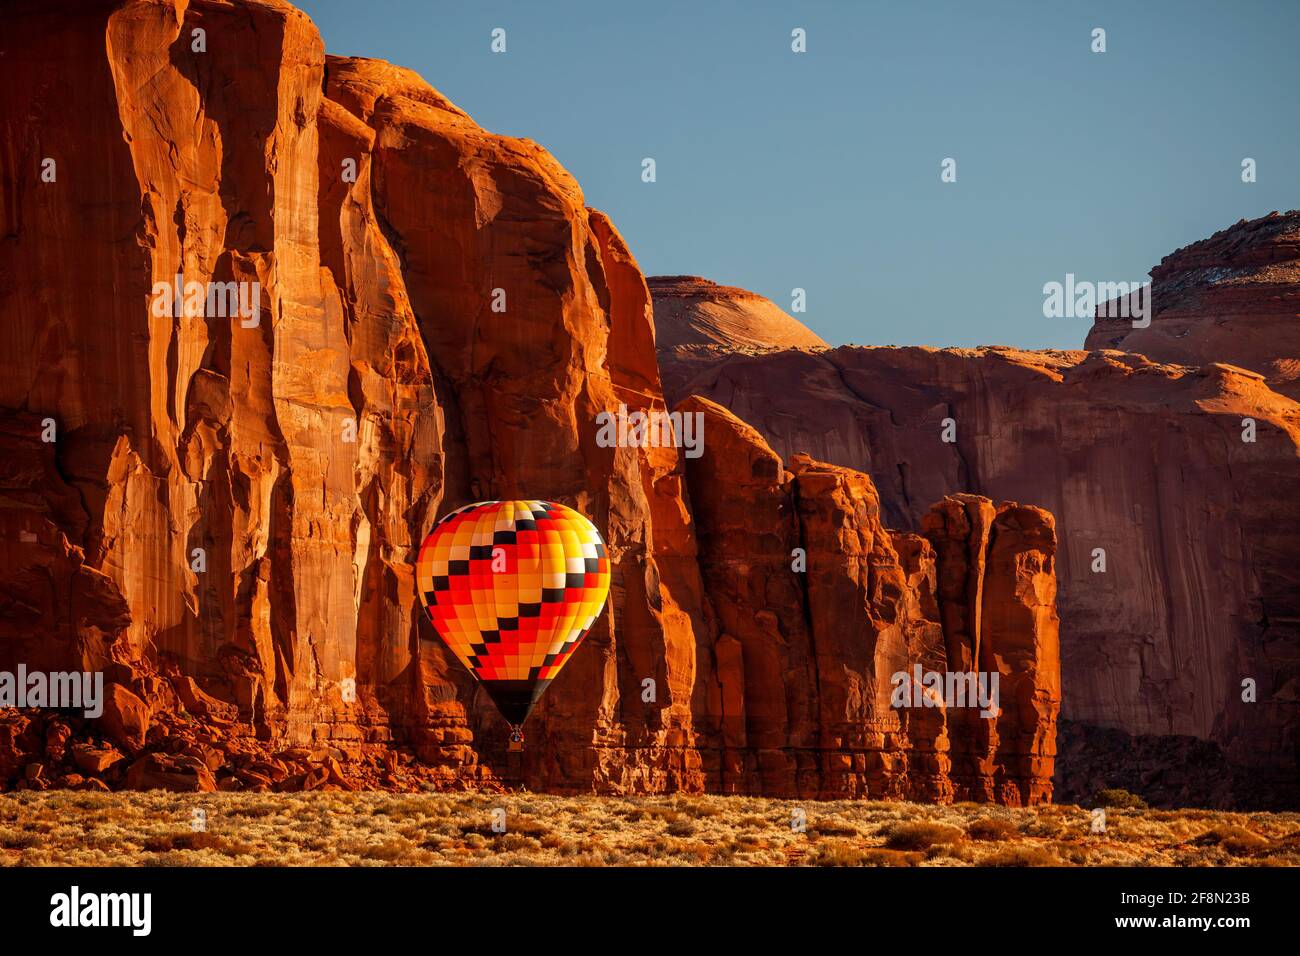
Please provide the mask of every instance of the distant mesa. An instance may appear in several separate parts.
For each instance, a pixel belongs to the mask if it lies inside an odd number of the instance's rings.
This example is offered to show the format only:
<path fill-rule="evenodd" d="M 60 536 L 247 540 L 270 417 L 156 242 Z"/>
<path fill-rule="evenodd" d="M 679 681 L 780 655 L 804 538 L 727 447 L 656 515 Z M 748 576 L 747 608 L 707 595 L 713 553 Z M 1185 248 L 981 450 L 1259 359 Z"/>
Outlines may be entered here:
<path fill-rule="evenodd" d="M 721 285 L 699 276 L 647 276 L 647 282 L 653 300 L 657 347 L 662 350 L 686 346 L 722 346 L 737 350 L 780 348 L 828 348 L 829 344 L 766 297 L 740 288 Z"/>
<path fill-rule="evenodd" d="M 1134 328 L 1127 319 L 1097 318 L 1085 342 L 1089 350 L 1108 348 L 1143 354 L 1159 362 L 1198 366 L 1224 362 L 1263 374 L 1272 388 L 1292 398 L 1300 398 L 1300 209 L 1242 221 L 1164 257 L 1151 271 L 1153 319 L 1147 328 Z"/>

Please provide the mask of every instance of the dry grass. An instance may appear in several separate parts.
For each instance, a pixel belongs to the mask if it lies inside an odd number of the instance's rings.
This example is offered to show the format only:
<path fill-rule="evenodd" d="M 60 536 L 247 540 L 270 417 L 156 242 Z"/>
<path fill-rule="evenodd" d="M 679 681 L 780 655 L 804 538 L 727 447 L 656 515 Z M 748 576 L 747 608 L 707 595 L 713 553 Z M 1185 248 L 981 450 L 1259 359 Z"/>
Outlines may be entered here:
<path fill-rule="evenodd" d="M 1089 834 L 1089 811 L 1073 806 L 1014 809 L 968 804 L 943 806 L 867 801 L 817 802 L 714 796 L 626 797 L 461 794 L 320 793 L 250 794 L 108 793 L 53 791 L 0 794 L 0 865 L 180 865 L 187 866 L 326 865 L 366 866 L 549 865 L 905 866 L 1300 865 L 1300 814 L 1109 809 L 1105 835 Z M 189 825 L 196 807 L 206 811 L 207 830 L 195 833 Z M 792 811 L 806 813 L 806 831 L 791 830 Z M 494 809 L 505 809 L 506 832 L 494 830 Z"/>

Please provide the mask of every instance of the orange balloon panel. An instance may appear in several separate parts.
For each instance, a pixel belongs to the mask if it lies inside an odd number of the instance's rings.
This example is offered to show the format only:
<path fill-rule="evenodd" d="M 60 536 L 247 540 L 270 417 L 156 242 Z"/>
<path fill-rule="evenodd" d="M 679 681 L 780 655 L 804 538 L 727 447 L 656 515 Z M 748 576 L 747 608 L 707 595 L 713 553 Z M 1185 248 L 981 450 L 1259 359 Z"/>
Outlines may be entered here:
<path fill-rule="evenodd" d="M 610 582 L 610 562 L 599 532 L 585 516 L 563 505 L 538 500 L 481 502 L 460 509 L 440 519 L 424 541 L 417 561 L 417 587 L 438 635 L 475 676 L 483 681 L 546 682 L 556 675 L 590 629 L 605 602 Z"/>

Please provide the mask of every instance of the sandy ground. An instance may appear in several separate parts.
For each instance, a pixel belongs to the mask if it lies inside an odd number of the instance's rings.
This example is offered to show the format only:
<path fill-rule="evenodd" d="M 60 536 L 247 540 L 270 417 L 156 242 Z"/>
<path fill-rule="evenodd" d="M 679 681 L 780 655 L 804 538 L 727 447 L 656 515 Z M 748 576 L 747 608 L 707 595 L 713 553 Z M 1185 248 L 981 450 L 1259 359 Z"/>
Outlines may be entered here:
<path fill-rule="evenodd" d="M 0 865 L 162 865 L 173 866 L 324 865 L 577 865 L 877 866 L 1300 865 L 1300 813 L 1230 813 L 1195 810 L 1108 810 L 1105 834 L 1090 834 L 1090 812 L 1072 805 L 1020 810 L 969 804 L 946 807 L 894 802 L 817 802 L 717 796 L 617 797 L 533 795 L 340 793 L 242 794 L 108 793 L 49 791 L 0 794 Z M 193 829 L 198 809 L 206 829 Z"/>

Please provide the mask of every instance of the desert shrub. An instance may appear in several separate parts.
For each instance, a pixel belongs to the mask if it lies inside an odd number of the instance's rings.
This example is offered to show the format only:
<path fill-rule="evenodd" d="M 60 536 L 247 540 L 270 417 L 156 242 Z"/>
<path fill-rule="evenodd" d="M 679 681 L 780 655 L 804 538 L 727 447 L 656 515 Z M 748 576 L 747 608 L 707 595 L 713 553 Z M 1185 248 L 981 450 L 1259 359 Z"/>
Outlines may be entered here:
<path fill-rule="evenodd" d="M 980 841 L 999 842 L 1014 839 L 1019 833 L 1018 827 L 1009 820 L 998 817 L 980 817 L 968 824 L 966 830 L 967 834 L 971 839 Z"/>
<path fill-rule="evenodd" d="M 842 840 L 834 840 L 818 844 L 809 855 L 808 861 L 811 865 L 829 867 L 866 866 L 867 849 Z"/>
<path fill-rule="evenodd" d="M 500 851 L 512 852 L 528 849 L 537 849 L 540 845 L 537 840 L 524 834 L 509 832 L 496 839 L 496 848 Z"/>
<path fill-rule="evenodd" d="M 1270 840 L 1241 826 L 1229 825 L 1221 825 L 1202 834 L 1193 841 L 1202 846 L 1217 845 L 1230 854 L 1236 856 L 1250 855 L 1264 850 L 1270 847 Z"/>
<path fill-rule="evenodd" d="M 1060 866 L 1061 862 L 1054 854 L 1040 847 L 1012 846 L 1014 847 L 1003 847 L 982 861 L 981 865 L 996 867 L 1021 867 Z"/>
<path fill-rule="evenodd" d="M 1081 822 L 1077 819 L 1071 820 L 1060 816 L 1039 814 L 1026 820 L 1019 832 L 1024 836 L 1046 838 L 1058 838 L 1077 831 Z M 1086 826 L 1086 821 L 1082 824 Z"/>
<path fill-rule="evenodd" d="M 235 805 L 227 813 L 232 816 L 241 816 L 255 819 L 273 816 L 279 813 L 285 807 L 270 803 L 256 804 Z"/>
<path fill-rule="evenodd" d="M 1277 840 L 1277 848 L 1283 850 L 1300 850 L 1300 830 L 1295 830 L 1284 835 Z"/>
<path fill-rule="evenodd" d="M 508 832 L 530 836 L 539 837 L 550 832 L 552 828 L 544 823 L 533 818 L 521 816 L 508 818 L 507 825 Z"/>
<path fill-rule="evenodd" d="M 78 792 L 70 801 L 72 807 L 81 810 L 91 810 L 108 808 L 113 806 L 113 794 L 97 792 Z"/>
<path fill-rule="evenodd" d="M 669 824 L 666 831 L 669 835 L 677 837 L 684 837 L 689 836 L 695 833 L 697 828 L 695 823 L 692 820 L 685 818 L 675 820 Z"/>
<path fill-rule="evenodd" d="M 34 834 L 21 832 L 9 832 L 0 835 L 0 848 L 18 850 L 31 848 L 37 845 L 39 841 Z"/>
<path fill-rule="evenodd" d="M 1094 796 L 1091 807 L 1102 807 L 1118 809 L 1133 809 L 1144 810 L 1149 808 L 1147 802 L 1141 797 L 1121 788 L 1106 788 L 1098 791 Z"/>
<path fill-rule="evenodd" d="M 376 806 L 371 811 L 372 815 L 393 817 L 422 816 L 428 813 L 430 808 L 430 803 L 427 799 L 414 797 L 406 797 L 391 800 Z"/>
<path fill-rule="evenodd" d="M 490 840 L 497 838 L 502 832 L 493 828 L 493 821 L 480 821 L 473 823 L 460 823 L 459 828 L 460 834 L 467 837 L 476 836 Z M 507 823 L 507 832 L 514 828 Z"/>
<path fill-rule="evenodd" d="M 1089 861 L 1089 853 L 1087 847 L 1066 843 L 1057 843 L 1053 848 L 1062 861 L 1077 865 L 1086 865 Z"/>
<path fill-rule="evenodd" d="M 894 825 L 886 832 L 886 847 L 896 850 L 924 850 L 936 844 L 953 843 L 963 839 L 965 834 L 957 827 L 926 821 L 910 821 Z"/>
<path fill-rule="evenodd" d="M 388 862 L 395 862 L 407 857 L 418 849 L 408 841 L 399 838 L 386 840 L 380 843 L 367 845 L 359 854 L 366 859 Z"/>
<path fill-rule="evenodd" d="M 215 834 L 204 832 L 192 832 L 188 833 L 166 834 L 146 838 L 143 843 L 143 849 L 149 852 L 164 852 L 174 850 L 196 850 L 212 848 L 220 841 Z"/>
<path fill-rule="evenodd" d="M 828 867 L 885 866 L 906 866 L 913 865 L 920 855 L 885 849 L 870 847 L 863 847 L 846 840 L 835 840 L 821 842 L 815 846 L 807 860 L 810 865 Z"/>
<path fill-rule="evenodd" d="M 975 857 L 970 847 L 962 844 L 937 844 L 928 848 L 924 853 L 926 860 L 945 859 L 954 859 L 965 862 L 972 862 Z"/>
<path fill-rule="evenodd" d="M 713 854 L 710 862 L 716 865 L 730 865 L 736 863 L 735 859 L 737 848 L 734 843 L 727 843 L 713 848 Z"/>
<path fill-rule="evenodd" d="M 237 856 L 252 852 L 251 845 L 225 837 L 220 834 L 203 831 L 157 835 L 144 840 L 143 849 L 148 852 L 159 853 L 187 850 L 195 851 L 210 850 L 230 856 Z"/>
<path fill-rule="evenodd" d="M 809 833 L 821 837 L 850 837 L 857 836 L 859 832 L 857 827 L 851 824 L 843 822 L 836 818 L 818 819 L 809 823 L 807 829 Z"/>
<path fill-rule="evenodd" d="M 701 863 L 708 863 L 713 857 L 715 853 L 715 848 L 701 841 L 687 841 L 675 845 L 671 850 L 670 858 L 683 858 L 690 857 Z"/>
<path fill-rule="evenodd" d="M 648 805 L 644 809 L 647 816 L 656 819 L 669 823 L 682 819 L 686 816 L 679 810 L 671 806 L 653 805 Z"/>

